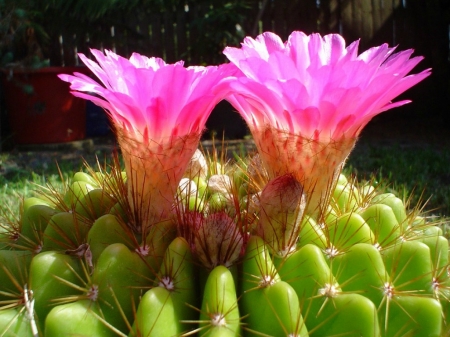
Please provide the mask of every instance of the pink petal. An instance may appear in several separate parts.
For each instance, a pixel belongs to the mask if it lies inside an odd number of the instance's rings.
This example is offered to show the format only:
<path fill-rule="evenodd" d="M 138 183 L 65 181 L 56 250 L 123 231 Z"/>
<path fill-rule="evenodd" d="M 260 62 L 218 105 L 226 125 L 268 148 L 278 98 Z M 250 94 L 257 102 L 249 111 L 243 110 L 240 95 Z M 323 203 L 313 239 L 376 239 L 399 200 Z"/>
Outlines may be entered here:
<path fill-rule="evenodd" d="M 287 54 L 293 61 L 297 68 L 299 75 L 299 79 L 302 79 L 306 77 L 306 69 L 310 63 L 310 56 L 308 52 L 308 43 L 309 37 L 302 32 L 295 31 L 290 35 L 286 44 Z"/>
<path fill-rule="evenodd" d="M 345 41 L 343 37 L 338 34 L 331 34 L 324 36 L 324 40 L 325 52 L 327 57 L 326 64 L 334 64 L 338 62 L 340 58 L 344 56 L 346 51 L 345 48 Z"/>
<path fill-rule="evenodd" d="M 271 74 L 273 74 L 271 78 L 275 78 L 279 79 L 288 80 L 294 78 L 299 78 L 299 73 L 295 64 L 289 56 L 284 53 L 276 51 L 270 54 L 268 61 L 268 67 L 272 70 Z"/>
<path fill-rule="evenodd" d="M 298 129 L 297 134 L 299 132 L 306 138 L 312 139 L 315 132 L 318 128 L 320 120 L 320 110 L 316 107 L 312 106 L 302 110 L 292 112 L 296 117 L 297 126 L 299 130 Z"/>
<path fill-rule="evenodd" d="M 266 51 L 267 49 L 268 54 L 270 54 L 277 51 L 282 51 L 284 48 L 284 44 L 280 37 L 277 35 L 273 33 L 269 32 L 265 32 L 257 37 L 256 40 L 257 41 L 261 43 L 261 45 L 265 45 Z"/>
<path fill-rule="evenodd" d="M 345 136 L 351 138 L 355 135 L 351 134 L 347 134 L 349 133 L 348 131 L 352 126 L 356 126 L 355 122 L 356 118 L 355 115 L 350 114 L 345 116 L 340 120 L 337 122 L 334 128 L 333 132 L 330 136 L 330 139 L 338 140 Z"/>

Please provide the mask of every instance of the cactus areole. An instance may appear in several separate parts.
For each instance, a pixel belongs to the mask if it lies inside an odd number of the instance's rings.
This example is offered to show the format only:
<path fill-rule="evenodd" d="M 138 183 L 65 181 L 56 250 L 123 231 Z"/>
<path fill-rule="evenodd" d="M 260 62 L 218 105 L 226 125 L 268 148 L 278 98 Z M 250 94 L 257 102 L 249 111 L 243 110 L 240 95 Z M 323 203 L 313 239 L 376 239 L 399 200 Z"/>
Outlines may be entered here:
<path fill-rule="evenodd" d="M 113 123 L 121 150 L 123 168 L 118 154 L 109 166 L 88 167 L 76 173 L 63 191 L 48 187 L 33 197 L 24 200 L 20 220 L 0 223 L 0 336 L 137 336 L 273 336 L 277 337 L 338 336 L 449 336 L 450 303 L 449 246 L 441 228 L 421 215 L 421 208 L 373 186 L 342 175 L 341 170 L 363 127 L 377 114 L 407 102 L 391 102 L 394 98 L 429 75 L 431 70 L 407 75 L 422 58 L 411 56 L 411 50 L 396 53 L 385 44 L 358 54 L 358 41 L 346 46 L 342 36 L 292 33 L 285 44 L 273 32 L 245 39 L 240 48 L 226 48 L 224 53 L 232 62 L 216 67 L 184 67 L 182 63 L 166 64 L 163 60 L 133 54 L 129 60 L 110 52 L 92 51 L 97 63 L 79 55 L 101 82 L 79 74 L 59 76 L 70 84 L 74 94 L 103 107 Z M 233 161 L 221 161 L 215 152 L 206 156 L 198 148 L 200 136 L 212 108 L 222 99 L 228 99 L 248 124 L 258 151 Z"/>

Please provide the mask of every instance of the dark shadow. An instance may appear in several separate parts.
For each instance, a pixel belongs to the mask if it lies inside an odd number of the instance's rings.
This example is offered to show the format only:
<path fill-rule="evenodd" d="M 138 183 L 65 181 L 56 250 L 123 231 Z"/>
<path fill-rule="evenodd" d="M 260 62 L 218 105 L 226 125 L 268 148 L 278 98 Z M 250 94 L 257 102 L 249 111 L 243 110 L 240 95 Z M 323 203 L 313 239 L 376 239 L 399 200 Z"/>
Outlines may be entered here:
<path fill-rule="evenodd" d="M 241 139 L 248 135 L 249 131 L 245 122 L 236 110 L 226 101 L 221 101 L 214 109 L 207 121 L 206 126 L 206 130 L 203 135 L 203 139 L 211 139 L 213 135 L 220 140 L 223 134 L 225 139 Z"/>

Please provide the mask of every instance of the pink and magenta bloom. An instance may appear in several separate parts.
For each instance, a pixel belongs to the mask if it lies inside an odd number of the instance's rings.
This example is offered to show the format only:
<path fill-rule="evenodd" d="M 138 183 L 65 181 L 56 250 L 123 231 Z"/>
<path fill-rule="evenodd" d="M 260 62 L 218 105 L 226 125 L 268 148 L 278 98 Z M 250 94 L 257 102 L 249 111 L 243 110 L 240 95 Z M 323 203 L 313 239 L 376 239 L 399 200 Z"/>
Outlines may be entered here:
<path fill-rule="evenodd" d="M 385 44 L 358 54 L 358 40 L 347 46 L 343 38 L 337 34 L 322 36 L 294 31 L 285 43 L 276 34 L 268 32 L 253 38 L 247 37 L 239 48 L 228 47 L 223 51 L 231 62 L 220 66 L 196 67 L 184 67 L 182 62 L 167 65 L 162 59 L 133 54 L 128 60 L 109 51 L 91 50 L 97 62 L 91 60 L 81 54 L 80 58 L 100 81 L 79 73 L 72 75 L 60 75 L 61 79 L 70 83 L 74 95 L 92 101 L 106 110 L 114 125 L 125 161 L 128 179 L 128 198 L 140 221 L 149 224 L 168 215 L 173 201 L 173 196 L 190 159 L 197 148 L 200 137 L 211 111 L 221 99 L 226 98 L 240 113 L 250 128 L 263 163 L 271 179 L 288 174 L 301 183 L 308 198 L 307 212 L 317 215 L 326 204 L 338 174 L 364 126 L 377 114 L 409 102 L 404 100 L 392 103 L 394 98 L 430 75 L 430 69 L 411 75 L 410 71 L 421 61 L 423 57 L 412 57 L 412 49 L 399 52 Z"/>
<path fill-rule="evenodd" d="M 215 90 L 226 98 L 240 113 L 250 128 L 263 163 L 271 178 L 292 173 L 303 185 L 308 197 L 308 213 L 321 213 L 320 208 L 326 205 L 338 173 L 364 126 L 377 114 L 409 102 L 404 100 L 392 103 L 393 99 L 428 76 L 431 70 L 425 70 L 417 74 L 407 75 L 423 58 L 411 57 L 413 50 L 394 53 L 394 49 L 385 44 L 370 49 L 358 55 L 358 40 L 347 47 L 344 40 L 338 33 L 322 36 L 318 34 L 307 35 L 295 30 L 284 43 L 275 33 L 266 32 L 255 38 L 246 37 L 240 48 L 227 47 L 223 52 L 233 64 L 240 69 L 243 75 L 233 76 L 223 80 Z"/>
<path fill-rule="evenodd" d="M 113 123 L 124 159 L 127 175 L 128 203 L 134 218 L 135 226 L 146 228 L 169 216 L 178 184 L 192 156 L 196 150 L 207 120 L 212 110 L 222 97 L 213 93 L 212 89 L 220 80 L 235 73 L 237 68 L 229 64 L 220 66 L 196 67 L 184 67 L 182 62 L 167 64 L 160 58 L 150 58 L 134 53 L 128 60 L 110 51 L 91 50 L 97 62 L 91 60 L 81 53 L 81 59 L 99 80 L 94 80 L 80 73 L 72 75 L 60 74 L 60 79 L 72 83 L 70 87 L 74 95 L 91 101 L 105 109 Z"/>
<path fill-rule="evenodd" d="M 224 52 L 228 59 L 240 69 L 245 76 L 236 77 L 224 81 L 221 88 L 228 87 L 228 99 L 237 108 L 251 129 L 264 127 L 270 125 L 294 134 L 301 134 L 305 137 L 316 140 L 338 139 L 342 137 L 355 137 L 374 116 L 389 109 L 403 105 L 409 101 L 392 102 L 393 99 L 428 76 L 431 70 L 425 70 L 418 74 L 407 75 L 423 58 L 411 56 L 414 51 L 410 50 L 394 53 L 395 48 L 390 48 L 385 44 L 370 49 L 358 55 L 358 40 L 346 47 L 344 39 L 339 34 L 331 34 L 323 37 L 318 34 L 307 35 L 302 32 L 294 31 L 285 43 L 276 34 L 268 32 L 260 35 L 255 39 L 246 37 L 240 48 L 227 47 Z"/>

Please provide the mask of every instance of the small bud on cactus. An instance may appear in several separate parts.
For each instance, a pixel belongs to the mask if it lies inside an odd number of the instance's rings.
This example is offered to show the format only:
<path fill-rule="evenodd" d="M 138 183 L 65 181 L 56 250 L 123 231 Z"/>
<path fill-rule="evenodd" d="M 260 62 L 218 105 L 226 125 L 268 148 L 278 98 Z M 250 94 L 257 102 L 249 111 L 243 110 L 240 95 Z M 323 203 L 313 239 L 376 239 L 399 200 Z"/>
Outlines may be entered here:
<path fill-rule="evenodd" d="M 195 248 L 198 258 L 203 265 L 209 269 L 212 269 L 219 265 L 223 265 L 227 267 L 231 266 L 239 257 L 243 243 L 243 237 L 233 219 L 228 216 L 225 212 L 219 212 L 217 213 L 213 213 L 206 217 L 202 223 L 195 236 Z"/>
<path fill-rule="evenodd" d="M 230 189 L 232 185 L 232 180 L 230 176 L 223 174 L 214 174 L 209 177 L 208 182 L 208 190 L 209 190 L 211 194 L 216 193 L 220 193 L 224 195 L 228 194 L 228 192 Z"/>
<path fill-rule="evenodd" d="M 301 184 L 291 175 L 283 175 L 269 181 L 262 191 L 260 198 L 260 217 L 257 228 L 257 232 L 271 248 L 276 255 L 282 257 L 286 256 L 294 249 L 297 242 L 300 229 L 300 224 L 306 205 L 305 198 Z"/>
<path fill-rule="evenodd" d="M 185 172 L 183 176 L 191 179 L 195 177 L 200 177 L 198 178 L 206 179 L 208 172 L 208 164 L 205 157 L 202 152 L 198 149 L 197 148 L 189 162 Z"/>

